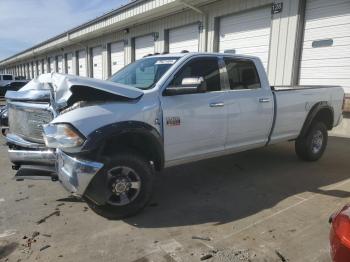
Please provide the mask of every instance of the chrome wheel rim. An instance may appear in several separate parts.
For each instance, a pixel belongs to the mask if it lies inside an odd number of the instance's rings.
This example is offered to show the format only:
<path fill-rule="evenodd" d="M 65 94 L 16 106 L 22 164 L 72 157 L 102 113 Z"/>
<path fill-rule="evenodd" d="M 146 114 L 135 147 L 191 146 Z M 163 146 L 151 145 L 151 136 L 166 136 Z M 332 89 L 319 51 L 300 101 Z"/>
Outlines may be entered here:
<path fill-rule="evenodd" d="M 312 152 L 315 154 L 319 153 L 322 147 L 323 143 L 323 135 L 321 131 L 319 130 L 317 130 L 314 134 L 312 138 L 311 145 Z"/>
<path fill-rule="evenodd" d="M 110 191 L 107 202 L 112 205 L 120 206 L 124 206 L 129 204 L 136 199 L 139 194 L 141 190 L 141 180 L 138 174 L 132 168 L 124 166 L 118 166 L 110 169 L 107 173 L 109 180 L 108 186 Z"/>

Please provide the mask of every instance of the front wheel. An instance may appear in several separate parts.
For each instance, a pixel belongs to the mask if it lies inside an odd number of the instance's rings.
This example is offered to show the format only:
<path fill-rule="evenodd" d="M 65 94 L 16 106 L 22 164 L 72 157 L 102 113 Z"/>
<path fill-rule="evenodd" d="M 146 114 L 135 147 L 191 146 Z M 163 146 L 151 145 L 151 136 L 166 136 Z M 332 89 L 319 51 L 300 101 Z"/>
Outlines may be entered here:
<path fill-rule="evenodd" d="M 304 160 L 309 161 L 315 161 L 319 159 L 323 154 L 326 148 L 328 140 L 328 132 L 326 127 L 324 123 L 320 122 L 315 122 L 310 128 L 306 135 L 297 139 L 295 143 L 295 150 L 298 157 Z"/>
<path fill-rule="evenodd" d="M 102 177 L 103 183 L 98 183 L 92 182 L 89 187 L 94 187 L 94 191 L 104 198 L 104 205 L 97 205 L 91 201 L 90 202 L 87 196 L 87 201 L 92 210 L 98 214 L 109 219 L 119 219 L 128 217 L 134 215 L 142 210 L 150 200 L 153 191 L 154 173 L 153 168 L 149 162 L 141 156 L 134 153 L 120 153 L 110 159 L 112 160 L 95 176 L 100 176 L 97 178 L 100 182 Z"/>

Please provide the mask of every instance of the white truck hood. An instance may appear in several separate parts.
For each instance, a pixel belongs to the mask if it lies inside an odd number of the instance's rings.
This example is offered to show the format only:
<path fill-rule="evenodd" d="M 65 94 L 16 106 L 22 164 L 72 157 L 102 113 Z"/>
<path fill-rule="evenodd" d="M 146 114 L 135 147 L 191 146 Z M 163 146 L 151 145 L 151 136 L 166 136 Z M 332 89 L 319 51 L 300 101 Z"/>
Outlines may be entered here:
<path fill-rule="evenodd" d="M 94 89 L 117 96 L 125 98 L 134 99 L 141 97 L 144 93 L 142 90 L 129 86 L 109 81 L 93 79 L 93 78 L 82 77 L 57 73 L 50 73 L 46 74 L 43 74 L 35 78 L 18 91 L 10 91 L 6 93 L 6 99 L 26 100 L 31 99 L 29 96 L 36 94 L 40 90 L 45 90 L 50 91 L 53 87 L 55 102 L 58 106 L 65 106 L 72 93 L 72 87 L 76 90 L 90 88 Z"/>

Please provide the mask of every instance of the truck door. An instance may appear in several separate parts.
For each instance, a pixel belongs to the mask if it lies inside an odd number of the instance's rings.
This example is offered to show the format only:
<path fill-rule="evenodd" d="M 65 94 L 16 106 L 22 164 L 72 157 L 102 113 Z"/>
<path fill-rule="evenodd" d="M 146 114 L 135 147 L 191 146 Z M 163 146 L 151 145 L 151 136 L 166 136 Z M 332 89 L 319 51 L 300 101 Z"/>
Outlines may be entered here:
<path fill-rule="evenodd" d="M 167 161 L 179 161 L 193 157 L 198 158 L 203 155 L 224 149 L 227 126 L 227 113 L 224 104 L 225 92 L 221 87 L 222 83 L 221 79 L 219 66 L 217 57 L 209 56 L 193 58 L 182 67 L 176 74 L 168 86 L 181 87 L 184 78 L 203 77 L 207 92 L 201 93 L 175 95 L 167 96 L 163 94 L 162 99 L 164 135 L 165 157 Z"/>
<path fill-rule="evenodd" d="M 267 141 L 273 119 L 273 98 L 271 90 L 262 87 L 257 70 L 253 61 L 246 59 L 228 57 L 224 57 L 224 62 L 226 67 L 228 83 L 229 87 L 225 97 L 225 105 L 228 111 L 228 129 L 225 149 L 230 149 L 234 148 L 241 149 L 260 146 L 264 145 Z"/>

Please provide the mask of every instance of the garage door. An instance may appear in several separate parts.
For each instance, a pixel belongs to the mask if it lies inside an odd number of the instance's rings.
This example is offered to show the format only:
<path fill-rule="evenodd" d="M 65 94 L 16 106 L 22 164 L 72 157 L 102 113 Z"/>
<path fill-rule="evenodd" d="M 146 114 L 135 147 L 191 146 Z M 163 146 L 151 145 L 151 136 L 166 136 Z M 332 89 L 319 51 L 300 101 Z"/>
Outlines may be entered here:
<path fill-rule="evenodd" d="M 59 73 L 63 73 L 63 57 L 61 56 L 57 56 L 57 72 Z"/>
<path fill-rule="evenodd" d="M 42 60 L 39 60 L 38 63 L 38 75 L 41 75 L 42 73 Z"/>
<path fill-rule="evenodd" d="M 269 52 L 271 25 L 271 8 L 267 7 L 235 15 L 227 16 L 220 19 L 219 40 L 219 51 L 240 54 L 257 56 L 261 59 L 266 69 L 267 67 Z"/>
<path fill-rule="evenodd" d="M 70 53 L 66 55 L 66 73 L 69 74 L 73 74 L 73 57 L 72 53 Z"/>
<path fill-rule="evenodd" d="M 50 57 L 49 59 L 50 73 L 53 72 L 55 72 L 55 61 L 54 57 Z"/>
<path fill-rule="evenodd" d="M 87 70 L 86 63 L 86 51 L 84 50 L 78 52 L 78 72 L 79 76 L 87 76 L 87 72 L 86 68 Z"/>
<path fill-rule="evenodd" d="M 37 75 L 37 61 L 35 61 L 32 63 L 33 69 L 33 77 L 36 77 Z"/>
<path fill-rule="evenodd" d="M 148 35 L 146 36 L 135 38 L 135 60 L 137 60 L 149 54 L 153 54 L 154 52 L 154 36 L 152 35 Z"/>
<path fill-rule="evenodd" d="M 186 50 L 190 52 L 198 52 L 199 50 L 199 31 L 198 24 L 193 24 L 195 25 L 191 25 L 178 28 L 169 30 L 169 52 L 172 53 L 177 53 Z"/>
<path fill-rule="evenodd" d="M 125 62 L 124 61 L 124 43 L 122 42 L 118 42 L 116 43 L 112 43 L 110 46 L 110 55 L 111 69 L 111 73 L 112 75 L 123 67 L 124 67 Z"/>
<path fill-rule="evenodd" d="M 335 0 L 331 1 L 325 0 L 314 0 L 307 1 L 305 15 L 305 26 L 299 82 L 302 85 L 339 85 L 343 86 L 346 92 L 350 94 L 350 0 Z"/>
<path fill-rule="evenodd" d="M 102 61 L 102 47 L 94 47 L 96 48 L 92 48 L 92 77 L 97 79 L 101 79 L 103 78 Z"/>

